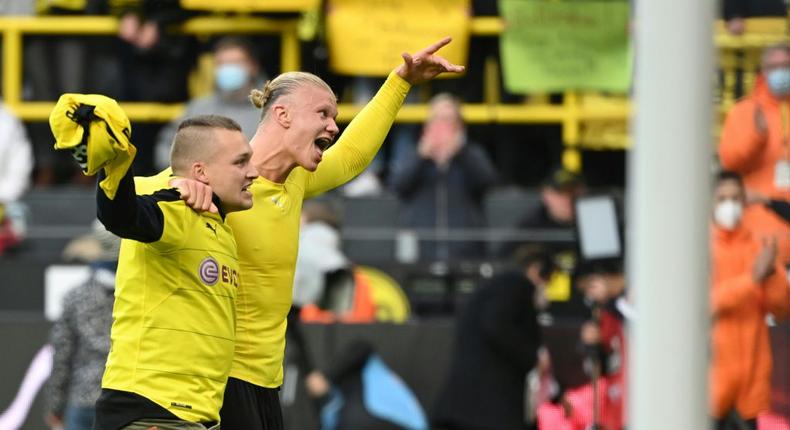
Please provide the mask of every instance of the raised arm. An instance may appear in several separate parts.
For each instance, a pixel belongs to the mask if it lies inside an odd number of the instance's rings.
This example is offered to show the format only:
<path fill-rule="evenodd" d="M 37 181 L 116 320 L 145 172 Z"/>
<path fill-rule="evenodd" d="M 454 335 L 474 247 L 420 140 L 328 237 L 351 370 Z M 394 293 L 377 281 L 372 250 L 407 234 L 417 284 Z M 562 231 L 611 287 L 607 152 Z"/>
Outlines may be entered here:
<path fill-rule="evenodd" d="M 351 122 L 334 145 L 326 151 L 323 160 L 312 174 L 308 175 L 305 192 L 305 198 L 316 196 L 339 186 L 351 180 L 359 174 L 368 166 L 375 156 L 383 143 L 410 88 L 409 84 L 393 72 L 387 79 L 382 87 L 374 97 Z"/>
<path fill-rule="evenodd" d="M 384 141 L 411 86 L 430 80 L 442 73 L 458 73 L 463 71 L 465 67 L 452 64 L 435 53 L 452 40 L 448 37 L 412 55 L 405 53 L 401 54 L 405 62 L 392 72 L 376 95 L 354 119 L 348 126 L 336 144 L 326 152 L 323 160 L 315 172 L 309 175 L 306 186 L 305 198 L 313 197 L 344 184 L 359 174 L 370 164 Z"/>
<path fill-rule="evenodd" d="M 396 169 L 392 172 L 390 180 L 390 185 L 400 198 L 409 198 L 412 194 L 426 179 L 434 163 L 431 160 L 421 157 L 416 153 L 409 155 L 409 158 L 405 161 L 400 169 Z"/>
<path fill-rule="evenodd" d="M 720 159 L 724 168 L 742 173 L 751 168 L 765 148 L 768 138 L 768 134 L 765 116 L 758 104 L 753 101 L 744 101 L 735 105 L 727 115 L 724 125 L 718 150 Z"/>
<path fill-rule="evenodd" d="M 460 152 L 457 157 L 459 164 L 463 167 L 466 174 L 467 184 L 477 193 L 483 193 L 498 181 L 498 176 L 494 166 L 481 147 L 474 145 L 467 144 Z"/>

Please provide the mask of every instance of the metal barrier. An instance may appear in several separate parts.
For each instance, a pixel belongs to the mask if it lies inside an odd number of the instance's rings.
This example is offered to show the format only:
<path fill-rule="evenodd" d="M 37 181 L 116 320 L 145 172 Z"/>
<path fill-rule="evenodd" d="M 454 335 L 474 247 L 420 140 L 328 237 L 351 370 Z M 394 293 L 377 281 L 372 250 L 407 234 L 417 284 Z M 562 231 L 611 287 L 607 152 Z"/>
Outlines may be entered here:
<path fill-rule="evenodd" d="M 562 162 L 574 171 L 581 168 L 577 151 L 581 146 L 601 149 L 612 148 L 622 149 L 628 147 L 627 120 L 632 109 L 626 96 L 612 97 L 593 93 L 566 91 L 561 104 L 550 104 L 545 97 L 520 104 L 501 104 L 498 95 L 498 66 L 495 61 L 486 65 L 484 103 L 463 105 L 462 113 L 467 123 L 516 123 L 559 124 L 562 128 L 562 137 L 567 149 Z M 2 85 L 5 104 L 25 121 L 45 121 L 54 105 L 53 101 L 35 102 L 23 101 L 21 97 L 22 77 L 22 36 L 34 34 L 60 35 L 67 34 L 92 35 L 115 35 L 119 24 L 114 17 L 0 17 L 0 32 L 3 38 Z M 749 19 L 747 23 L 747 33 L 738 37 L 727 34 L 720 22 L 714 39 L 721 52 L 719 64 L 723 73 L 722 86 L 719 99 L 720 112 L 724 112 L 735 102 L 737 74 L 741 70 L 743 87 L 748 89 L 753 82 L 759 59 L 759 50 L 772 43 L 788 40 L 786 23 L 784 19 Z M 282 70 L 297 70 L 300 66 L 300 48 L 297 34 L 298 20 L 243 16 L 194 18 L 173 29 L 190 35 L 235 34 L 281 34 Z M 123 107 L 133 121 L 165 122 L 177 117 L 183 112 L 183 104 L 142 103 L 124 102 Z M 504 29 L 503 20 L 497 17 L 477 17 L 470 21 L 471 36 L 498 36 Z M 402 123 L 415 123 L 424 121 L 427 115 L 427 105 L 407 105 L 402 108 L 396 120 Z M 359 112 L 361 106 L 350 104 L 340 104 L 338 122 L 348 122 Z"/>
<path fill-rule="evenodd" d="M 112 17 L 0 17 L 0 31 L 3 37 L 3 81 L 2 85 L 4 103 L 22 119 L 28 121 L 45 121 L 54 106 L 54 102 L 24 102 L 21 97 L 22 77 L 22 36 L 34 34 L 55 35 L 116 35 L 118 30 L 118 20 Z M 281 62 L 283 70 L 298 70 L 300 66 L 300 47 L 297 35 L 297 19 L 271 19 L 260 17 L 197 17 L 180 25 L 175 29 L 185 34 L 198 35 L 225 34 L 281 34 Z M 124 109 L 133 121 L 142 121 L 165 122 L 177 117 L 183 110 L 183 104 L 139 103 L 123 103 Z"/>

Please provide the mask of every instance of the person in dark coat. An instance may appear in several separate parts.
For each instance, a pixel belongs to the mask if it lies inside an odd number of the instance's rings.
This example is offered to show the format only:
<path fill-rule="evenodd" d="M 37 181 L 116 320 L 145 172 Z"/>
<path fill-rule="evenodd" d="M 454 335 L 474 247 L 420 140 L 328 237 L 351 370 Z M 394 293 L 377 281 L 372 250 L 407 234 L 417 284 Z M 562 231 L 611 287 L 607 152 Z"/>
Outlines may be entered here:
<path fill-rule="evenodd" d="M 481 228 L 486 226 L 482 204 L 486 191 L 497 182 L 497 175 L 493 165 L 482 147 L 467 141 L 465 126 L 460 113 L 460 102 L 453 96 L 443 93 L 433 97 L 430 103 L 430 113 L 415 153 L 398 169 L 391 174 L 391 186 L 400 199 L 404 226 L 416 228 L 434 228 L 439 236 L 451 229 Z M 483 257 L 484 244 L 471 241 L 422 240 L 419 249 L 419 257 L 423 260 L 473 259 Z"/>
<path fill-rule="evenodd" d="M 546 279 L 540 279 L 549 270 L 535 270 L 535 264 L 545 264 L 538 260 L 527 263 L 526 269 L 498 274 L 480 287 L 473 295 L 458 319 L 452 362 L 445 384 L 438 398 L 432 418 L 434 427 L 445 430 L 508 430 L 525 429 L 525 382 L 527 373 L 534 367 L 541 338 L 534 305 L 536 285 L 545 285 Z"/>
<path fill-rule="evenodd" d="M 574 205 L 575 199 L 587 193 L 584 179 L 581 175 L 569 171 L 560 166 L 555 166 L 544 179 L 541 188 L 541 206 L 526 214 L 517 225 L 521 229 L 560 232 L 574 231 L 576 220 Z M 575 239 L 571 241 L 550 243 L 542 245 L 554 261 L 556 269 L 550 278 L 547 294 L 550 301 L 548 313 L 556 317 L 586 318 L 586 314 L 581 291 L 574 287 L 573 276 L 578 264 L 577 250 L 578 246 Z M 510 259 L 518 259 L 531 252 L 535 245 L 534 241 L 506 243 L 499 252 L 500 257 Z"/>

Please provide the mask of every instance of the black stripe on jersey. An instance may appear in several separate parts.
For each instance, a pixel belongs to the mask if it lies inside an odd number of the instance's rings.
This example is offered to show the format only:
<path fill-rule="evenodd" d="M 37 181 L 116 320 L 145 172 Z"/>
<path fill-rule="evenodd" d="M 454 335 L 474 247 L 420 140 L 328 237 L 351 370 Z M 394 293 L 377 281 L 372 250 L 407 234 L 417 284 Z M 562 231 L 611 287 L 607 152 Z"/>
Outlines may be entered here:
<path fill-rule="evenodd" d="M 160 190 L 150 195 L 136 196 L 132 170 L 129 170 L 121 181 L 114 199 L 110 200 L 101 188 L 97 186 L 97 214 L 99 219 L 109 231 L 121 237 L 147 243 L 158 241 L 163 236 L 165 222 L 163 214 L 157 203 L 163 201 L 176 201 L 180 199 L 180 193 L 175 189 L 166 189 Z M 99 183 L 103 180 L 105 175 L 102 169 L 99 175 Z"/>

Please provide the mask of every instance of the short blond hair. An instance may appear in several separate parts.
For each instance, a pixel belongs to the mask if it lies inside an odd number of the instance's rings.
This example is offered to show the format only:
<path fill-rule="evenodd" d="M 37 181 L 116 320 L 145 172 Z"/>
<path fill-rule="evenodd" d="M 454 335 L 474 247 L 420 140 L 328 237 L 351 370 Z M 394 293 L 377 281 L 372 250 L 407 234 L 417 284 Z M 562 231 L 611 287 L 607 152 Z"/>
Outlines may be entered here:
<path fill-rule="evenodd" d="M 217 146 L 214 141 L 213 136 L 214 129 L 223 129 L 241 132 L 241 126 L 232 119 L 217 115 L 201 115 L 186 119 L 179 124 L 171 149 L 170 158 L 170 163 L 174 174 L 181 176 L 186 176 L 193 163 L 199 161 L 207 161 L 212 155 Z"/>
<path fill-rule="evenodd" d="M 298 71 L 293 71 L 280 74 L 275 79 L 267 81 L 262 90 L 256 89 L 252 90 L 249 97 L 254 106 L 262 109 L 261 120 L 265 119 L 268 111 L 272 104 L 281 97 L 291 94 L 300 87 L 306 85 L 313 85 L 326 90 L 329 94 L 335 94 L 327 83 L 319 77 L 311 73 Z"/>

